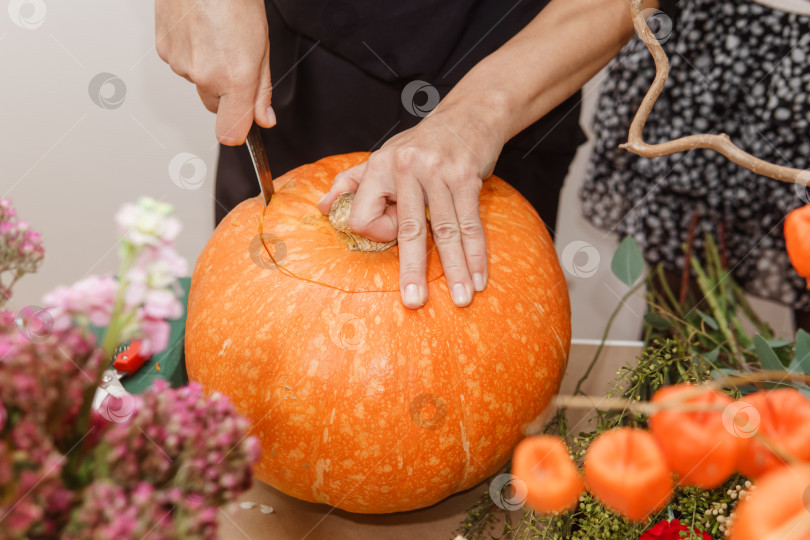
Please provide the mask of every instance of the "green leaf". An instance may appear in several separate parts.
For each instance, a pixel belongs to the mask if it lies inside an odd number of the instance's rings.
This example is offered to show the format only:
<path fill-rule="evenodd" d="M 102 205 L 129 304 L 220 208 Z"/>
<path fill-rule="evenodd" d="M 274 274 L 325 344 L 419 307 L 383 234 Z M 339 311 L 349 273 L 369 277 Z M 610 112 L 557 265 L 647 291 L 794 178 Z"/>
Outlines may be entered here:
<path fill-rule="evenodd" d="M 794 358 L 790 365 L 791 371 L 796 371 L 810 374 L 810 334 L 801 329 L 797 332 Z"/>
<path fill-rule="evenodd" d="M 727 376 L 737 376 L 742 374 L 742 372 L 738 370 L 729 368 L 719 368 L 711 370 L 710 377 L 715 379 Z"/>
<path fill-rule="evenodd" d="M 670 329 L 672 325 L 670 321 L 666 318 L 659 314 L 655 313 L 648 313 L 644 315 L 644 321 L 650 326 L 655 329 L 660 330 L 665 330 Z"/>
<path fill-rule="evenodd" d="M 708 326 L 714 330 L 718 330 L 719 326 L 717 322 L 714 318 L 707 314 L 697 309 L 697 312 L 701 318 Z"/>
<path fill-rule="evenodd" d="M 794 343 L 791 341 L 779 339 L 773 339 L 771 340 L 766 340 L 766 343 L 773 349 L 777 349 L 788 346 Z M 747 350 L 754 351 L 754 344 L 747 347 Z"/>
<path fill-rule="evenodd" d="M 644 267 L 644 261 L 642 252 L 638 244 L 633 237 L 628 236 L 621 242 L 613 256 L 611 264 L 611 270 L 616 277 L 628 286 L 632 286 L 642 274 Z"/>
<path fill-rule="evenodd" d="M 757 334 L 754 336 L 755 346 L 755 351 L 763 369 L 768 370 L 784 370 L 784 367 L 778 358 L 775 352 L 761 336 Z"/>
<path fill-rule="evenodd" d="M 704 358 L 712 364 L 716 364 L 719 356 L 720 351 L 720 347 L 718 347 L 707 353 L 703 354 Z"/>

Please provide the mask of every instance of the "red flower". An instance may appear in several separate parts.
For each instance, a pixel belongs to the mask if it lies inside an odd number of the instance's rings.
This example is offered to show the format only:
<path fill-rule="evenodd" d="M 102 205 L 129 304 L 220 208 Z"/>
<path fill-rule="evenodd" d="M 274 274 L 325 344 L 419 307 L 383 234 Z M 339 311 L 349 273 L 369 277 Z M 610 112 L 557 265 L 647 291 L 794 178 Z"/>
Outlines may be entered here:
<path fill-rule="evenodd" d="M 681 532 L 688 532 L 691 528 L 683 524 L 677 519 L 670 520 L 672 521 L 663 520 L 642 534 L 639 540 L 681 540 Z M 702 535 L 703 540 L 713 540 L 709 534 L 704 532 Z"/>

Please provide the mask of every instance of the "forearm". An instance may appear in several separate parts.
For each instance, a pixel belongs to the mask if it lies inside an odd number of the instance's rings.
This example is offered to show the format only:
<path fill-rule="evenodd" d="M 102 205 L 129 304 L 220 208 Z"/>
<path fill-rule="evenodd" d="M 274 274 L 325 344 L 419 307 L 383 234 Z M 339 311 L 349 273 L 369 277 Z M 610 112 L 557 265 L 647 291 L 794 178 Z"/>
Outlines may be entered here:
<path fill-rule="evenodd" d="M 629 0 L 553 0 L 525 29 L 473 68 L 456 86 L 436 109 L 435 114 L 440 115 L 445 111 L 469 111 L 486 124 L 485 128 L 504 142 L 547 113 L 573 94 L 613 58 L 634 34 Z M 644 3 L 644 8 L 657 7 L 657 0 L 649 0 Z"/>

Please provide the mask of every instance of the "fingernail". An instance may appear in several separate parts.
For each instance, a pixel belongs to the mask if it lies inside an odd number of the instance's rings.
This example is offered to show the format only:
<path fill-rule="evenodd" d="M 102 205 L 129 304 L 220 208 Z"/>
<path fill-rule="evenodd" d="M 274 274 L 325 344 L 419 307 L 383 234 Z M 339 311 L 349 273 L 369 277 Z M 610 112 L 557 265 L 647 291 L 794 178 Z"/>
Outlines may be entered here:
<path fill-rule="evenodd" d="M 470 301 L 467 289 L 463 284 L 457 282 L 452 288 L 451 296 L 454 303 L 457 307 L 463 307 L 469 304 Z"/>
<path fill-rule="evenodd" d="M 482 273 L 474 273 L 472 277 L 475 291 L 479 292 L 483 291 L 486 285 Z"/>
<path fill-rule="evenodd" d="M 328 195 L 328 193 L 327 193 L 318 201 L 317 205 L 319 205 L 323 203 L 326 199 Z"/>
<path fill-rule="evenodd" d="M 268 107 L 266 111 L 266 114 L 271 127 L 275 125 L 277 121 L 275 113 L 272 107 Z"/>
<path fill-rule="evenodd" d="M 421 307 L 421 299 L 418 286 L 414 284 L 408 284 L 404 291 L 403 298 L 403 302 L 407 307 L 412 308 L 416 308 Z"/>

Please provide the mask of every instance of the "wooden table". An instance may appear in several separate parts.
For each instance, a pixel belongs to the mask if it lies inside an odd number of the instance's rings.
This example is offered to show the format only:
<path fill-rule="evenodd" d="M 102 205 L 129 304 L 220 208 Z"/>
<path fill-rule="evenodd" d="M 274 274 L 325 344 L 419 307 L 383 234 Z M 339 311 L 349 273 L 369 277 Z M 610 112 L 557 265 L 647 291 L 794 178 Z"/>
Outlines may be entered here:
<path fill-rule="evenodd" d="M 229 540 L 289 539 L 294 540 L 372 540 L 446 540 L 454 538 L 453 532 L 465 517 L 466 511 L 488 488 L 488 484 L 484 483 L 470 490 L 453 496 L 429 508 L 397 514 L 379 515 L 353 514 L 321 504 L 307 503 L 287 496 L 266 484 L 256 481 L 256 485 L 238 500 L 258 503 L 256 507 L 249 509 L 237 508 L 231 516 L 222 511 L 220 515 L 220 537 Z M 268 514 L 262 514 L 259 504 L 271 506 L 274 510 Z"/>
<path fill-rule="evenodd" d="M 488 481 L 466 492 L 457 494 L 429 508 L 403 513 L 383 515 L 353 514 L 321 504 L 306 503 L 288 496 L 257 480 L 254 487 L 240 497 L 239 502 L 257 503 L 255 507 L 247 509 L 238 507 L 230 514 L 220 511 L 220 538 L 229 540 L 452 540 L 456 529 L 464 519 L 467 511 L 489 487 Z M 616 376 L 617 370 L 625 363 L 632 361 L 642 350 L 639 342 L 609 342 L 584 388 L 591 395 L 602 396 Z M 561 388 L 561 393 L 570 393 L 594 356 L 598 341 L 575 341 L 572 345 L 567 372 Z M 570 419 L 575 423 L 588 415 L 586 410 Z M 272 507 L 273 513 L 261 513 L 260 504 Z M 577 430 L 584 430 L 587 426 L 583 424 Z"/>

